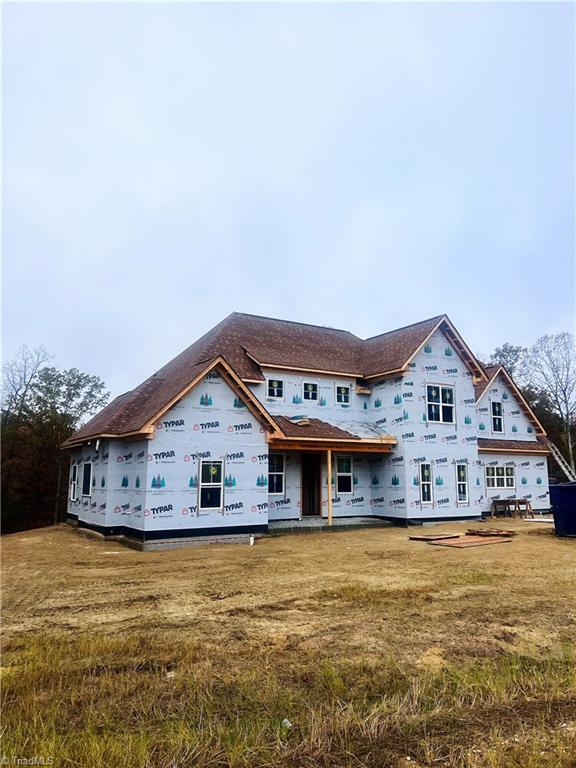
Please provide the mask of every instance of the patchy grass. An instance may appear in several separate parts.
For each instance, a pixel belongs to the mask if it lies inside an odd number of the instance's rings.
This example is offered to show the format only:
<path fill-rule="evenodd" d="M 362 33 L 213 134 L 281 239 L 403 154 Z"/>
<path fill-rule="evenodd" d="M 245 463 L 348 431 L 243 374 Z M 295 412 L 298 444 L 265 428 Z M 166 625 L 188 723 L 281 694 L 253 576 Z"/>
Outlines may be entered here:
<path fill-rule="evenodd" d="M 453 767 L 517 766 L 521 768 L 570 768 L 576 747 L 576 684 L 573 649 L 566 645 L 563 658 L 543 661 L 506 653 L 492 660 L 452 664 L 439 672 L 410 668 L 390 658 L 375 663 L 340 661 L 327 654 L 302 654 L 279 648 L 247 646 L 216 654 L 178 636 L 124 637 L 87 634 L 78 637 L 32 636 L 5 648 L 3 696 L 4 754 L 10 757 L 55 756 L 57 764 L 83 766 L 199 766 L 358 766 L 442 765 Z"/>
<path fill-rule="evenodd" d="M 518 534 L 508 546 L 454 551 L 409 541 L 405 531 L 389 529 L 266 539 L 253 547 L 221 546 L 143 554 L 113 544 L 91 541 L 61 527 L 3 539 L 2 755 L 11 758 L 53 757 L 55 766 L 126 768 L 404 768 L 574 768 L 576 751 L 576 627 L 574 543 L 535 532 L 529 525 L 514 521 Z"/>

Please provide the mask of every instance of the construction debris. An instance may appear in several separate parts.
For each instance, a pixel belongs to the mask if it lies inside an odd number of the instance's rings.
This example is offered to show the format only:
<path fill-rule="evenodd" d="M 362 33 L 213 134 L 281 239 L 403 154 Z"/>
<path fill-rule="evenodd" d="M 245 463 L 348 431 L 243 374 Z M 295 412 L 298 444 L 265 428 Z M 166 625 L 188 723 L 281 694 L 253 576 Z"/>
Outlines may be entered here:
<path fill-rule="evenodd" d="M 457 538 L 461 535 L 457 533 L 446 533 L 444 534 L 432 534 L 412 535 L 408 537 L 410 540 L 430 542 L 433 541 L 447 539 Z"/>
<path fill-rule="evenodd" d="M 483 529 L 468 529 L 466 533 L 467 536 L 484 536 L 488 537 L 491 536 L 512 537 L 518 534 L 514 531 L 506 529 L 488 528 Z"/>
<path fill-rule="evenodd" d="M 490 544 L 507 543 L 511 543 L 511 538 L 507 537 L 493 536 L 472 536 L 458 537 L 458 539 L 430 541 L 427 544 L 432 545 L 459 548 L 464 548 L 488 545 Z"/>

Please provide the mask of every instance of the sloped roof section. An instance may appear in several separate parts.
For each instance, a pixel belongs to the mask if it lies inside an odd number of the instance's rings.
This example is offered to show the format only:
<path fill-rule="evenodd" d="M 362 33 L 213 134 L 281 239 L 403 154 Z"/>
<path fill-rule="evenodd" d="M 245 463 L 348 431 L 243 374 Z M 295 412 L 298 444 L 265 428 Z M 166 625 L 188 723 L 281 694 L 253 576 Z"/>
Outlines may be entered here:
<path fill-rule="evenodd" d="M 441 315 L 364 341 L 348 331 L 240 313 L 233 313 L 133 390 L 117 398 L 82 427 L 65 445 L 100 435 L 131 435 L 140 432 L 207 367 L 218 358 L 223 358 L 242 382 L 263 382 L 262 367 L 348 375 L 357 378 L 389 374 L 405 368 L 411 358 L 437 327 L 456 333 L 448 318 Z M 473 367 L 479 365 L 470 352 Z"/>
<path fill-rule="evenodd" d="M 539 436 L 537 440 L 531 441 L 508 440 L 502 439 L 478 438 L 478 449 L 486 451 L 493 450 L 498 451 L 521 452 L 550 453 L 546 439 Z"/>
<path fill-rule="evenodd" d="M 335 439 L 360 440 L 360 437 L 348 431 L 324 421 L 314 418 L 309 418 L 305 424 L 300 424 L 284 416 L 277 416 L 276 420 L 282 431 L 288 437 L 324 439 Z"/>
<path fill-rule="evenodd" d="M 368 339 L 362 343 L 361 366 L 364 376 L 368 377 L 393 371 L 398 371 L 402 369 L 414 353 L 426 340 L 442 320 L 444 316 L 437 316 L 424 321 L 379 335 Z"/>

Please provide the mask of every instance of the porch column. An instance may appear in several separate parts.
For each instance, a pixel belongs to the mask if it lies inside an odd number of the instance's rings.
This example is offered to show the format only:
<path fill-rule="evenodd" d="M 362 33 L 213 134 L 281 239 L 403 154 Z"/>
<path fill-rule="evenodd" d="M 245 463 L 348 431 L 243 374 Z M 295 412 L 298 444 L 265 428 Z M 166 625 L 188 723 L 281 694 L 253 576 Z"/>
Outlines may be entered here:
<path fill-rule="evenodd" d="M 331 449 L 327 449 L 327 487 L 328 485 L 327 498 L 328 525 L 332 527 L 332 458 L 332 453 Z"/>

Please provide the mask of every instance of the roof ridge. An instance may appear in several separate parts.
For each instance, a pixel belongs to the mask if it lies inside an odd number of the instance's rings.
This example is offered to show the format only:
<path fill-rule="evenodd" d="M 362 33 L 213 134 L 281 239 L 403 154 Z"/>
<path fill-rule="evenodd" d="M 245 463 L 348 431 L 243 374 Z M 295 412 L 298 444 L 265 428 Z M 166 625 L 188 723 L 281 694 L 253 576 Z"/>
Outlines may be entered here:
<path fill-rule="evenodd" d="M 388 331 L 363 339 L 363 341 L 369 341 L 387 335 L 411 328 L 430 322 L 434 320 L 439 320 L 446 317 L 446 313 L 440 315 L 431 317 L 424 320 L 413 323 L 397 328 L 392 329 Z"/>
<path fill-rule="evenodd" d="M 334 331 L 347 334 L 361 340 L 360 338 L 348 330 L 324 325 L 320 325 L 312 323 L 307 323 L 299 321 L 282 319 L 283 318 L 277 318 L 249 313 L 234 311 L 232 315 L 247 317 L 258 318 L 256 319 L 270 320 L 274 322 L 280 322 L 295 325 L 317 328 L 324 330 Z"/>

